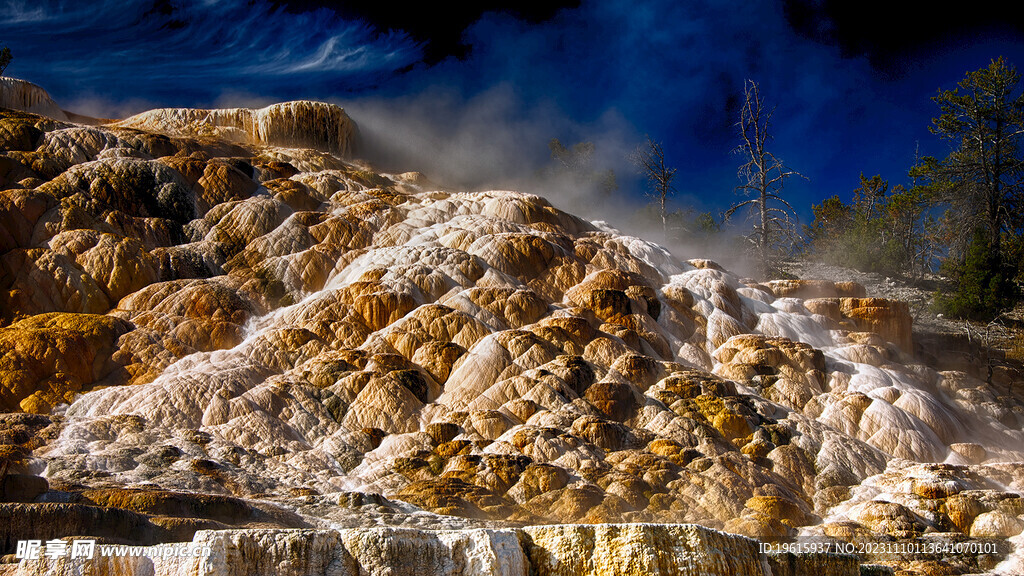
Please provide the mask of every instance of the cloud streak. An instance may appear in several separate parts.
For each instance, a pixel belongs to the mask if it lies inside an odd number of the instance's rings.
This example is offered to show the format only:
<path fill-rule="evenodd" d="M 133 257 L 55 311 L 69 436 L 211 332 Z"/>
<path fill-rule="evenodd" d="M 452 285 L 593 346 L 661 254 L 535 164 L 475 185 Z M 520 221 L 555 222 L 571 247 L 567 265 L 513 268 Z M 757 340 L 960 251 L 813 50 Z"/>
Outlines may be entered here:
<path fill-rule="evenodd" d="M 161 0 L 155 2 L 107 0 L 95 3 L 12 1 L 1 6 L 0 34 L 16 57 L 11 73 L 24 75 L 46 87 L 60 101 L 91 94 L 113 98 L 140 98 L 175 105 L 190 105 L 212 101 L 227 88 L 284 97 L 298 85 L 309 91 L 359 90 L 419 61 L 421 48 L 402 32 L 378 33 L 363 22 L 341 19 L 328 9 L 291 13 L 262 0 L 179 3 Z"/>

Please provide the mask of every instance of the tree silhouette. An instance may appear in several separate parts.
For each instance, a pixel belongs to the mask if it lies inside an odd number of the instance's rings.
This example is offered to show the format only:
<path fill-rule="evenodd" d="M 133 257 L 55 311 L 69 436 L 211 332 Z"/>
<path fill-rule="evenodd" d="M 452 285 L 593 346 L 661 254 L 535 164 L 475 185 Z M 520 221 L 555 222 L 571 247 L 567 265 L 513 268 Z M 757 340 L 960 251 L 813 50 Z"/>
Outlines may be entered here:
<path fill-rule="evenodd" d="M 5 46 L 0 50 L 0 76 L 2 76 L 7 67 L 10 63 L 12 59 L 12 56 L 9 48 Z"/>

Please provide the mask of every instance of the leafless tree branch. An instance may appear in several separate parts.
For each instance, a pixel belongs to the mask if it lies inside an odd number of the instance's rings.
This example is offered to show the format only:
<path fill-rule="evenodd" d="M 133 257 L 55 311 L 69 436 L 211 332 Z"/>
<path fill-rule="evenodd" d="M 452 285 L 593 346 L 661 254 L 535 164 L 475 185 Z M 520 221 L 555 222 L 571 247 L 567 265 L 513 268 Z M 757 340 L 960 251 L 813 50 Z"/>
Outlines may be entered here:
<path fill-rule="evenodd" d="M 780 193 L 786 179 L 795 176 L 806 178 L 801 174 L 786 167 L 766 146 L 771 139 L 770 122 L 774 109 L 766 109 L 757 83 L 747 79 L 744 85 L 745 100 L 740 112 L 740 120 L 737 125 L 743 143 L 734 151 L 740 154 L 747 160 L 738 168 L 738 175 L 743 183 L 736 189 L 754 197 L 734 205 L 725 212 L 725 220 L 729 219 L 742 208 L 748 208 L 748 219 L 753 221 L 751 233 L 746 236 L 761 264 L 761 275 L 767 276 L 776 259 L 784 241 L 794 241 L 798 236 L 796 229 L 797 218 L 793 206 L 781 197 Z M 781 203 L 782 207 L 772 205 Z"/>

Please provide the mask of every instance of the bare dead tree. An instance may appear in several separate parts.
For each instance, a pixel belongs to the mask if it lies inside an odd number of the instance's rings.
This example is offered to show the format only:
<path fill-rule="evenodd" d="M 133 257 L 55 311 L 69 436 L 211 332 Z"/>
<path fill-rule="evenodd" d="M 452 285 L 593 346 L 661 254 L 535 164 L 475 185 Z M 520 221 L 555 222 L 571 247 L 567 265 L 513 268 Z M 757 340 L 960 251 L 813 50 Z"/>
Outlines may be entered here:
<path fill-rule="evenodd" d="M 663 240 L 668 238 L 668 225 L 667 200 L 675 191 L 672 181 L 676 172 L 676 168 L 669 168 L 665 162 L 664 152 L 661 143 L 654 140 L 648 134 L 646 144 L 639 146 L 631 156 L 631 160 L 638 169 L 646 178 L 651 188 L 647 196 L 659 204 L 659 211 L 663 227 Z"/>
<path fill-rule="evenodd" d="M 1021 372 L 1017 363 L 1008 360 L 1008 348 L 1013 346 L 1011 339 L 1016 332 L 1011 326 L 1014 321 L 1010 316 L 1010 311 L 1004 311 L 983 326 L 972 330 L 972 323 L 968 320 L 963 320 L 964 326 L 971 349 L 972 359 L 976 365 L 985 367 L 986 372 L 984 380 L 989 385 L 995 387 L 993 380 L 997 368 L 1007 369 L 1013 372 L 1016 376 L 1007 380 L 1007 396 L 1012 396 L 1015 382 L 1020 380 Z"/>
<path fill-rule="evenodd" d="M 731 206 L 725 213 L 725 219 L 729 220 L 737 211 L 747 208 L 748 218 L 753 221 L 752 231 L 746 237 L 760 262 L 762 276 L 767 276 L 780 252 L 784 242 L 789 241 L 791 246 L 798 241 L 797 218 L 795 210 L 781 195 L 785 180 L 792 176 L 805 177 L 799 173 L 789 169 L 776 157 L 766 149 L 766 144 L 771 140 L 770 123 L 774 109 L 766 109 L 757 84 L 749 79 L 744 84 L 745 99 L 737 125 L 743 142 L 734 152 L 742 155 L 745 161 L 738 170 L 738 175 L 743 183 L 736 188 L 751 198 Z"/>

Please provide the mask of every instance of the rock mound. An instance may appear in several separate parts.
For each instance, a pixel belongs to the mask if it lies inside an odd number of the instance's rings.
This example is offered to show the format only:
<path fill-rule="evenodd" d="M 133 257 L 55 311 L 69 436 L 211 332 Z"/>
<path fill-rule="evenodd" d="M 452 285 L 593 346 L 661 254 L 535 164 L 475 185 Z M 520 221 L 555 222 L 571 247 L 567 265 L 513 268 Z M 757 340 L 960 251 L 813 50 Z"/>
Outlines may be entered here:
<path fill-rule="evenodd" d="M 0 77 L 0 108 L 5 108 L 42 115 L 58 120 L 65 121 L 69 119 L 59 106 L 43 88 L 28 81 L 7 77 Z"/>
<path fill-rule="evenodd" d="M 356 144 L 357 127 L 340 106 L 320 102 L 295 101 L 271 105 L 260 109 L 237 108 L 231 109 L 156 109 L 139 114 L 113 124 L 118 127 L 138 129 L 178 136 L 197 137 L 215 137 L 241 143 L 272 146 L 321 149 L 343 157 L 351 156 Z"/>

